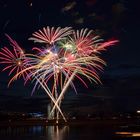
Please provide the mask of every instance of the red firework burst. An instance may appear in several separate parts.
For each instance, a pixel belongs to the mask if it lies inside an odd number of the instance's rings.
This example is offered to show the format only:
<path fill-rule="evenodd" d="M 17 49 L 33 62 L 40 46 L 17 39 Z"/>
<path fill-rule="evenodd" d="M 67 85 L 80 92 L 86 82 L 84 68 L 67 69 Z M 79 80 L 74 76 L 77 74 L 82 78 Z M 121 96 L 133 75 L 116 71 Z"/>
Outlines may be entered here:
<path fill-rule="evenodd" d="M 26 65 L 26 61 L 24 51 L 22 49 L 15 40 L 13 40 L 10 36 L 6 35 L 8 38 L 10 42 L 10 44 L 12 48 L 10 49 L 7 47 L 5 47 L 1 48 L 0 55 L 0 63 L 4 65 L 6 65 L 2 70 L 2 71 L 9 70 L 9 75 L 11 75 L 13 73 L 18 73 L 24 69 L 25 69 Z M 26 73 L 21 73 L 23 74 L 18 76 L 20 77 L 22 76 L 25 80 L 28 73 L 28 71 L 24 72 Z"/>

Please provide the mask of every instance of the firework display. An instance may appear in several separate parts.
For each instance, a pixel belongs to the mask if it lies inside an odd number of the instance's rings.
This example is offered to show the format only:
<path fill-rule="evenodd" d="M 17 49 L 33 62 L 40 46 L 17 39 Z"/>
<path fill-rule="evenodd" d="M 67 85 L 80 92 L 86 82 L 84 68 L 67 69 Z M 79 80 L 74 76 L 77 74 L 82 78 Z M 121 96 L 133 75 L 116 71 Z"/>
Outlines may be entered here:
<path fill-rule="evenodd" d="M 0 63 L 5 65 L 5 66 L 2 71 L 4 71 L 9 70 L 9 74 L 7 75 L 16 74 L 25 69 L 26 67 L 25 63 L 26 63 L 25 55 L 23 50 L 18 44 L 18 43 L 11 38 L 6 33 L 6 35 L 10 42 L 10 44 L 12 48 L 10 49 L 7 47 L 5 47 L 1 48 L 0 57 L 0 61 L 1 59 Z M 20 77 L 22 76 L 24 80 L 25 80 L 27 76 L 29 71 L 28 70 L 26 71 L 20 75 L 18 76 Z"/>
<path fill-rule="evenodd" d="M 60 107 L 65 94 L 68 87 L 71 86 L 77 93 L 75 86 L 73 82 L 74 78 L 78 79 L 86 87 L 88 87 L 87 82 L 86 84 L 85 77 L 91 82 L 101 83 L 98 73 L 99 71 L 103 71 L 103 66 L 107 64 L 99 57 L 101 51 L 106 49 L 107 47 L 115 44 L 118 40 L 113 40 L 105 42 L 99 36 L 95 35 L 94 31 L 86 29 L 74 30 L 70 27 L 60 28 L 61 27 L 56 28 L 47 26 L 47 27 L 32 34 L 32 37 L 28 39 L 38 43 L 42 43 L 44 47 L 35 47 L 31 50 L 36 53 L 29 54 L 24 52 L 18 44 L 7 35 L 10 42 L 12 48 L 10 49 L 6 47 L 1 48 L 0 55 L 0 63 L 5 66 L 3 71 L 10 70 L 9 75 L 14 74 L 14 75 L 9 82 L 9 85 L 15 80 L 23 76 L 25 83 L 31 79 L 34 83 L 33 93 L 36 88 L 43 88 L 45 92 L 49 97 L 51 99 L 52 109 L 48 117 L 58 119 L 62 116 L 62 117 L 66 122 L 66 119 Z M 51 80 L 51 86 L 48 84 Z"/>

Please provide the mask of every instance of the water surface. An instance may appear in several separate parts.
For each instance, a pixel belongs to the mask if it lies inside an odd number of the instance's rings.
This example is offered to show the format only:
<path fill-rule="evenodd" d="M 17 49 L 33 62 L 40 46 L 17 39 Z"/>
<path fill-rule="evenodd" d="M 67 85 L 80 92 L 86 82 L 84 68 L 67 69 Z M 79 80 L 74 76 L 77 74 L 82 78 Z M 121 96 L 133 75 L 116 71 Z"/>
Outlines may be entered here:
<path fill-rule="evenodd" d="M 123 131 L 118 127 L 118 129 L 117 129 L 112 126 L 108 126 L 110 127 L 99 125 L 101 126 L 85 125 L 75 125 L 73 126 L 31 126 L 13 127 L 4 127 L 0 128 L 0 140 L 128 140 L 126 139 L 131 140 L 140 139 L 140 137 L 135 137 L 124 135 L 118 135 L 115 133 L 119 133 L 116 131 L 121 131 L 119 132 Z"/>

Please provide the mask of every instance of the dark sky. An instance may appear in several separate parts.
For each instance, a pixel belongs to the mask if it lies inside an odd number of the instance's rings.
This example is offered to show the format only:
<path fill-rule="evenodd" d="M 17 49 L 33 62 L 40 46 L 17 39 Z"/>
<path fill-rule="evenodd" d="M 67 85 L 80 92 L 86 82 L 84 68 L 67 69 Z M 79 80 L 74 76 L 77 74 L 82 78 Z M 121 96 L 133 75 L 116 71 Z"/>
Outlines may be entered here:
<path fill-rule="evenodd" d="M 121 41 L 115 46 L 110 48 L 107 52 L 103 53 L 103 57 L 108 62 L 108 66 L 105 70 L 105 76 L 115 77 L 117 81 L 119 78 L 139 76 L 140 74 L 140 62 L 139 64 L 140 56 L 139 54 L 140 50 L 139 40 L 140 24 L 139 11 L 136 9 L 139 9 L 139 5 L 135 1 L 129 0 L 8 0 L 0 0 L 0 45 L 1 47 L 7 44 L 7 40 L 3 33 L 7 33 L 15 39 L 24 48 L 28 50 L 33 47 L 28 39 L 34 31 L 46 26 L 60 26 L 64 27 L 67 26 L 71 26 L 74 28 L 79 29 L 87 27 L 90 29 L 96 30 L 102 37 L 106 39 L 115 38 Z M 6 85 L 9 78 L 5 74 L 1 73 L 0 84 L 0 92 L 6 94 L 12 93 L 15 94 L 15 91 L 19 92 L 23 89 L 22 84 L 15 86 L 18 82 L 12 87 L 9 89 L 6 88 Z M 27 87 L 28 88 L 24 88 L 24 92 L 29 93 L 32 89 Z M 132 80 L 128 79 L 128 84 Z M 111 84 L 107 80 L 105 87 L 107 83 Z M 135 81 L 139 82 L 139 78 Z M 122 86 L 120 82 L 118 83 Z"/>
<path fill-rule="evenodd" d="M 71 26 L 75 28 L 79 28 L 88 27 L 89 29 L 93 29 L 97 31 L 104 39 L 116 38 L 120 40 L 120 44 L 115 47 L 107 52 L 107 56 L 111 56 L 107 60 L 110 64 L 111 59 L 115 64 L 122 63 L 137 64 L 137 60 L 140 59 L 139 52 L 139 41 L 138 37 L 139 33 L 139 17 L 137 9 L 138 7 L 134 1 L 128 0 L 76 0 L 32 0 L 14 0 L 10 1 L 6 0 L 0 0 L 0 18 L 1 16 L 0 25 L 0 40 L 1 44 L 4 44 L 5 36 L 4 38 L 4 33 L 7 33 L 16 39 L 23 47 L 28 49 L 30 47 L 30 43 L 27 39 L 31 36 L 32 32 L 33 32 L 47 25 L 52 26 L 60 26 L 64 27 L 67 26 Z"/>

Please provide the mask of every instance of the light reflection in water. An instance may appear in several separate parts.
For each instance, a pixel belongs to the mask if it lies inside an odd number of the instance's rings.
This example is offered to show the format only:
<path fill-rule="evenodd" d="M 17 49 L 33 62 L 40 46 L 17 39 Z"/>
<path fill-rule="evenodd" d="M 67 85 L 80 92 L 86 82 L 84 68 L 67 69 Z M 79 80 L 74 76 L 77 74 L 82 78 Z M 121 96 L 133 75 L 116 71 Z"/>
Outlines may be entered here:
<path fill-rule="evenodd" d="M 48 138 L 50 140 L 65 140 L 68 135 L 69 131 L 69 127 L 67 126 L 60 127 L 58 126 L 46 126 L 46 132 L 48 135 L 47 139 Z"/>
<path fill-rule="evenodd" d="M 126 137 L 140 137 L 140 132 L 116 132 L 117 135 L 120 135 Z"/>
<path fill-rule="evenodd" d="M 26 127 L 10 127 L 0 128 L 0 136 L 9 137 L 17 137 L 15 136 L 21 137 L 25 137 L 30 136 L 35 137 L 42 140 L 65 140 L 67 137 L 69 133 L 69 127 L 67 126 L 60 126 L 62 127 L 58 126 L 34 126 L 30 127 L 24 126 Z"/>
<path fill-rule="evenodd" d="M 116 130 L 114 127 L 103 125 L 94 125 L 90 124 L 92 125 L 79 125 L 61 126 L 26 126 L 18 127 L 20 126 L 14 127 L 0 127 L 0 140 L 40 140 L 101 140 L 105 139 L 110 140 L 114 140 L 114 137 L 119 138 L 117 137 L 122 137 L 114 132 L 116 132 Z M 139 135 L 138 133 L 135 133 L 135 137 Z M 117 131 L 119 131 L 118 129 Z"/>

